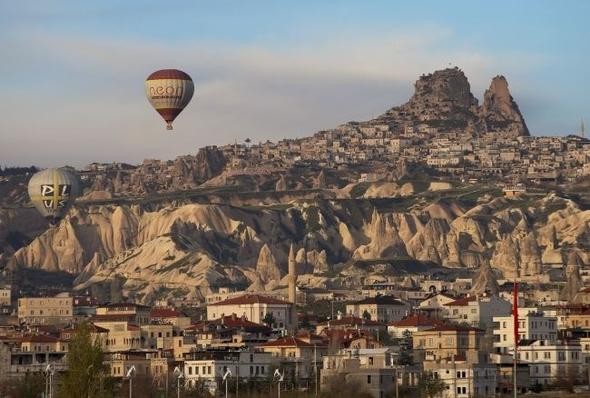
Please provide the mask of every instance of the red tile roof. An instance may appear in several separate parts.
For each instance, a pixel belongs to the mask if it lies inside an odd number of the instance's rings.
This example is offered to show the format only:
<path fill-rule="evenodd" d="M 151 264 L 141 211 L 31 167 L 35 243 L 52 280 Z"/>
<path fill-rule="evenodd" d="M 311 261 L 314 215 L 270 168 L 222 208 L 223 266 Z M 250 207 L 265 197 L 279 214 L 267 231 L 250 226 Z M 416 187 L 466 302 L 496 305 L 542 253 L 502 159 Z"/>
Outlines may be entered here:
<path fill-rule="evenodd" d="M 249 321 L 246 317 L 238 317 L 234 314 L 214 320 L 200 322 L 189 327 L 186 329 L 193 330 L 197 330 L 202 329 L 208 325 L 222 325 L 228 329 L 242 329 L 249 332 L 266 332 L 270 333 L 272 329 L 265 325 Z"/>
<path fill-rule="evenodd" d="M 33 335 L 29 336 L 24 336 L 21 340 L 21 342 L 42 343 L 54 343 L 60 341 L 58 338 L 52 336 L 42 335 Z"/>
<path fill-rule="evenodd" d="M 256 303 L 267 304 L 276 304 L 291 305 L 292 303 L 282 300 L 267 296 L 255 294 L 247 294 L 241 296 L 230 298 L 217 303 L 211 304 L 216 306 L 221 305 L 231 305 L 252 304 Z"/>
<path fill-rule="evenodd" d="M 298 338 L 290 336 L 286 336 L 288 337 L 283 337 L 276 340 L 265 343 L 260 346 L 262 347 L 313 347 L 314 345 Z"/>
<path fill-rule="evenodd" d="M 93 322 L 128 322 L 135 321 L 136 315 L 134 314 L 105 314 L 101 315 L 96 315 L 91 318 L 92 323 Z"/>
<path fill-rule="evenodd" d="M 401 320 L 389 323 L 390 326 L 401 327 L 409 327 L 430 326 L 435 326 L 443 323 L 439 320 L 433 319 L 421 314 L 413 314 L 408 316 Z"/>
<path fill-rule="evenodd" d="M 451 302 L 444 304 L 447 306 L 466 306 L 470 303 L 469 302 L 477 301 L 477 297 L 475 296 L 471 296 L 469 297 L 464 297 Z"/>
<path fill-rule="evenodd" d="M 350 316 L 345 316 L 340 319 L 336 319 L 324 322 L 319 325 L 324 326 L 341 326 L 345 325 L 356 326 L 379 326 L 385 324 L 377 321 L 369 320 L 360 317 Z"/>
<path fill-rule="evenodd" d="M 162 308 L 154 307 L 150 312 L 150 317 L 153 318 L 170 318 L 183 317 L 184 315 L 178 311 L 174 309 L 170 308 Z"/>

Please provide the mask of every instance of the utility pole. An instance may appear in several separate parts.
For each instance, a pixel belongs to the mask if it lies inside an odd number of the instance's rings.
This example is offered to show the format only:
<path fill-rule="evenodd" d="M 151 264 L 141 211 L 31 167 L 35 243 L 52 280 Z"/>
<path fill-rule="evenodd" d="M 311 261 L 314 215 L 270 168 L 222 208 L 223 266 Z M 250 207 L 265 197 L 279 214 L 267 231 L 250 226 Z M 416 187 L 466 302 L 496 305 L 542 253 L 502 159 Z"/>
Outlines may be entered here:
<path fill-rule="evenodd" d="M 398 371 L 399 369 L 397 365 L 396 364 L 395 371 L 395 397 L 398 398 L 399 398 L 399 388 Z"/>
<path fill-rule="evenodd" d="M 318 396 L 318 376 L 317 357 L 317 346 L 318 345 L 314 344 L 314 375 L 315 393 L 315 397 L 317 398 Z"/>
<path fill-rule="evenodd" d="M 236 392 L 235 397 L 238 398 L 239 394 L 239 356 L 238 358 L 238 362 L 237 360 L 235 369 L 236 373 Z"/>

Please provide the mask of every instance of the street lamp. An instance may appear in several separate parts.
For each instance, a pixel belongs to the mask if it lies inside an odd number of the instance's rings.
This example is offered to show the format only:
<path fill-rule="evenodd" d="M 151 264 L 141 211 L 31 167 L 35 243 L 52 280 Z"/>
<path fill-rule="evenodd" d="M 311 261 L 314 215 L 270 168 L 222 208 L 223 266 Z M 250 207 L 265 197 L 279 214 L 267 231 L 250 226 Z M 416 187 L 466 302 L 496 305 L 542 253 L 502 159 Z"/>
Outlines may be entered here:
<path fill-rule="evenodd" d="M 134 365 L 132 365 L 128 370 L 125 377 L 129 379 L 129 398 L 132 398 L 132 380 L 134 376 L 135 378 L 136 373 L 136 369 Z"/>
<path fill-rule="evenodd" d="M 225 398 L 228 398 L 228 381 L 229 381 L 228 377 L 232 375 L 232 373 L 230 369 L 227 369 L 222 378 L 223 382 L 225 382 Z"/>
<path fill-rule="evenodd" d="M 52 398 L 53 394 L 53 377 L 55 370 L 54 371 L 54 366 L 52 364 L 48 364 L 45 369 L 45 397 L 48 398 Z"/>
<path fill-rule="evenodd" d="M 92 368 L 93 370 L 94 364 L 90 364 L 87 368 L 86 372 L 87 376 L 88 383 L 89 381 L 90 381 L 90 372 Z M 90 382 L 87 386 L 88 387 L 87 392 L 87 397 L 91 396 L 90 395 Z"/>
<path fill-rule="evenodd" d="M 285 381 L 284 380 L 284 371 L 282 375 L 279 370 L 280 369 L 275 369 L 274 375 L 273 376 L 273 380 L 277 380 L 278 384 L 277 397 L 280 398 L 281 386 L 281 382 Z"/>
<path fill-rule="evenodd" d="M 177 398 L 180 398 L 180 387 L 181 379 L 184 379 L 185 376 L 179 367 L 175 367 L 173 374 L 176 375 L 177 379 Z"/>

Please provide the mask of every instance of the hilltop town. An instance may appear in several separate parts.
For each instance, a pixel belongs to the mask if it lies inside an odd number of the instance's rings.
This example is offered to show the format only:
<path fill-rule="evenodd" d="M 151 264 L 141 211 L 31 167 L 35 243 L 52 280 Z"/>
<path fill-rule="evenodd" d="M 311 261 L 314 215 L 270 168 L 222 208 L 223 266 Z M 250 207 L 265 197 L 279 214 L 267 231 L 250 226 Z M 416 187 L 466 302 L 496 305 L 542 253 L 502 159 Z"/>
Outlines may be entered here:
<path fill-rule="evenodd" d="M 81 383 L 91 397 L 112 394 L 153 394 L 192 396 L 275 396 L 279 391 L 290 396 L 445 397 L 487 397 L 540 391 L 579 392 L 588 384 L 590 349 L 590 144 L 583 127 L 575 134 L 542 137 L 530 132 L 503 76 L 494 76 L 479 105 L 462 70 L 450 68 L 419 77 L 410 100 L 367 122 L 349 122 L 304 138 L 254 143 L 249 139 L 222 146 L 209 146 L 172 160 L 146 160 L 137 166 L 123 163 L 92 163 L 80 171 L 85 193 L 60 223 L 52 228 L 29 206 L 24 184 L 35 168 L 0 169 L 0 396 L 14 396 L 22 385 L 37 385 L 39 395 L 52 383 L 64 382 L 76 364 L 68 354 L 84 335 L 99 342 L 99 362 L 84 365 L 95 377 Z M 519 325 L 515 342 L 514 313 Z"/>

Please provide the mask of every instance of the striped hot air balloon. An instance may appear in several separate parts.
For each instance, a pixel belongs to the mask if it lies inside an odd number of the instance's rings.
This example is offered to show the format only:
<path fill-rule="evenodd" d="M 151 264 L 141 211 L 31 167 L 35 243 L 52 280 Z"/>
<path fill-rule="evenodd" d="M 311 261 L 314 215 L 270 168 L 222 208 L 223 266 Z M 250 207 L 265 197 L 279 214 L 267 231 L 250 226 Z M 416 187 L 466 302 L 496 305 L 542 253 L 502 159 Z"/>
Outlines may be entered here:
<path fill-rule="evenodd" d="M 53 168 L 40 171 L 32 176 L 28 184 L 28 191 L 31 201 L 37 210 L 53 225 L 57 224 L 61 218 L 65 215 L 77 196 L 81 194 L 81 185 L 78 177 L 76 173 L 65 168 Z"/>
<path fill-rule="evenodd" d="M 150 103 L 166 122 L 168 130 L 173 130 L 172 123 L 191 100 L 194 92 L 194 85 L 190 76 L 182 71 L 174 69 L 163 69 L 155 72 L 148 76 L 145 82 L 146 95 Z"/>

